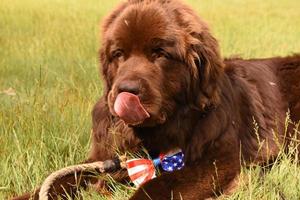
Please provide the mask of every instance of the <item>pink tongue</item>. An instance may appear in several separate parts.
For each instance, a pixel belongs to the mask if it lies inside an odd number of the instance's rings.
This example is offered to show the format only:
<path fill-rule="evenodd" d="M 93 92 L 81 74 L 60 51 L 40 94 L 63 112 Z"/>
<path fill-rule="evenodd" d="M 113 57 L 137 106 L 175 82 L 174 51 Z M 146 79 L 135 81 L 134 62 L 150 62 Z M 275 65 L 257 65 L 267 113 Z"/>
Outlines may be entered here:
<path fill-rule="evenodd" d="M 145 119 L 150 117 L 149 113 L 147 112 L 140 102 L 139 97 L 131 93 L 125 92 L 123 92 L 118 95 L 114 104 L 114 109 L 117 115 L 127 123 L 130 124 L 137 124 L 143 122 Z"/>

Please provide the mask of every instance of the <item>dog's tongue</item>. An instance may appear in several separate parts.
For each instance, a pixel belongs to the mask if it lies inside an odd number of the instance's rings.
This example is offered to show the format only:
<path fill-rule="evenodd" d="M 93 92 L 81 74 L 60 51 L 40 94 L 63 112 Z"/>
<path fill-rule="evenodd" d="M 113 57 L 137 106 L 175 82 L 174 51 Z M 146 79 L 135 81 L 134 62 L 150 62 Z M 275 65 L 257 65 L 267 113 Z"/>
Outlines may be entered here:
<path fill-rule="evenodd" d="M 145 119 L 150 117 L 149 113 L 147 112 L 140 102 L 139 97 L 131 93 L 125 92 L 123 92 L 118 95 L 114 104 L 114 109 L 116 113 L 119 117 L 125 121 L 125 123 L 134 125 L 143 122 Z"/>

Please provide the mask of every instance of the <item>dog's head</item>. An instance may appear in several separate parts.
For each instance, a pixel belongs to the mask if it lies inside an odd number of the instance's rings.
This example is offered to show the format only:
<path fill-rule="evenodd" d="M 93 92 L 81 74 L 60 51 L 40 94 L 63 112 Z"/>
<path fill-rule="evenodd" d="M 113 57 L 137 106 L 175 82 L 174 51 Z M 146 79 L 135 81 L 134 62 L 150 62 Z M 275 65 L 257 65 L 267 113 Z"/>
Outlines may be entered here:
<path fill-rule="evenodd" d="M 105 83 L 105 96 L 112 114 L 119 117 L 129 124 L 143 126 L 153 126 L 163 123 L 174 115 L 181 106 L 188 106 L 202 111 L 208 107 L 215 106 L 219 100 L 218 81 L 223 69 L 222 60 L 220 56 L 217 42 L 212 36 L 207 26 L 190 8 L 175 0 L 129 0 L 124 2 L 107 17 L 103 26 L 102 47 L 100 51 L 100 56 L 102 67 L 102 72 Z"/>

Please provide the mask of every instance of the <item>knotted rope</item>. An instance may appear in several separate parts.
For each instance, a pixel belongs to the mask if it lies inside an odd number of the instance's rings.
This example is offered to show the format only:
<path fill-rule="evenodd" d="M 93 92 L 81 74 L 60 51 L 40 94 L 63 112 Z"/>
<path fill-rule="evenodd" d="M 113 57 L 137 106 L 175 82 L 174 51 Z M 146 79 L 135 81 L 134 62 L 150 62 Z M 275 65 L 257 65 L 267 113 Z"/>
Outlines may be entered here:
<path fill-rule="evenodd" d="M 114 172 L 121 169 L 122 168 L 126 168 L 126 157 L 122 157 L 111 160 L 101 161 L 90 163 L 81 164 L 77 165 L 69 166 L 54 172 L 47 177 L 43 183 L 40 189 L 39 196 L 39 200 L 49 200 L 49 191 L 51 187 L 56 180 L 61 178 L 72 173 L 82 172 L 89 171 L 98 171 L 101 173 L 110 172 Z"/>

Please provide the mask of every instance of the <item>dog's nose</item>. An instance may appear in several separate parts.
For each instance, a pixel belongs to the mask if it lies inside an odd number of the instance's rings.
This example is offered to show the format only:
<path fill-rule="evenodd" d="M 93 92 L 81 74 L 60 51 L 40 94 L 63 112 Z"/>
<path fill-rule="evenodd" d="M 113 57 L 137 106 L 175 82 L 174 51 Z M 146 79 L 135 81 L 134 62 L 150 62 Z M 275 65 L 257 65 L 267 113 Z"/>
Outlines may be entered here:
<path fill-rule="evenodd" d="M 120 83 L 118 87 L 118 91 L 119 93 L 124 92 L 128 92 L 133 94 L 138 95 L 140 91 L 140 86 L 138 81 L 132 81 L 126 80 L 128 81 L 123 81 Z"/>

